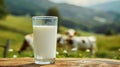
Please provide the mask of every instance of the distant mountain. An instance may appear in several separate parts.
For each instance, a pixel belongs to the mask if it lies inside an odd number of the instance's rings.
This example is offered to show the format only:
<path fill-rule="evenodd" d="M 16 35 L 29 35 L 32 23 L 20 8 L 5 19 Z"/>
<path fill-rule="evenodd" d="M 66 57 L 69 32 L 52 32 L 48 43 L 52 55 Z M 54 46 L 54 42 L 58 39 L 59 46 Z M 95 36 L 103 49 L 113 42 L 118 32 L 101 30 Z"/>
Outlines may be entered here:
<path fill-rule="evenodd" d="M 111 2 L 98 5 L 95 5 L 91 7 L 93 8 L 106 11 L 111 12 L 113 12 L 120 13 L 120 1 L 116 0 L 118 1 L 113 1 Z"/>
<path fill-rule="evenodd" d="M 54 3 L 48 0 L 6 0 L 6 4 L 8 8 L 8 12 L 9 10 L 11 14 L 18 15 L 28 15 L 28 14 L 32 16 L 35 15 L 45 15 L 47 11 L 49 8 L 54 6 L 58 8 L 63 19 L 62 24 L 64 26 L 71 28 L 77 29 L 81 29 L 87 31 L 92 31 L 92 27 L 93 29 L 96 25 L 100 25 L 114 22 L 120 22 L 120 15 L 116 13 L 112 13 L 96 10 L 88 8 L 81 7 L 67 4 L 62 3 L 64 4 L 62 4 Z"/>

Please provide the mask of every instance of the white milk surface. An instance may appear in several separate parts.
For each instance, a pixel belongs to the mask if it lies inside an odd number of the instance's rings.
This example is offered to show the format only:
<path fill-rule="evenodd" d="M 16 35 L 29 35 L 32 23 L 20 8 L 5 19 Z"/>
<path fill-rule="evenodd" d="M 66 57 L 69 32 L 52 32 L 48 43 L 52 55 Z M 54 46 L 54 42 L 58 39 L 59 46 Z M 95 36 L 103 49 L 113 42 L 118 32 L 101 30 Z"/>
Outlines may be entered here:
<path fill-rule="evenodd" d="M 55 26 L 34 26 L 33 29 L 33 40 L 34 50 L 34 54 L 36 59 L 44 59 L 55 58 L 56 56 L 56 45 L 57 31 L 57 27 Z"/>

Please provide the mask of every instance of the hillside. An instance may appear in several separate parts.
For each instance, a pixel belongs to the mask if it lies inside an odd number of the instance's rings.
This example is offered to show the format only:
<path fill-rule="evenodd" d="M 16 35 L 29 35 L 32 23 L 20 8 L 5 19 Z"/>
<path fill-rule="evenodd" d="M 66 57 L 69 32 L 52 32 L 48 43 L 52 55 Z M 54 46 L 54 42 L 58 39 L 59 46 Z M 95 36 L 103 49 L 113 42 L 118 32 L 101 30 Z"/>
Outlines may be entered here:
<path fill-rule="evenodd" d="M 116 0 L 117 1 L 106 3 L 98 5 L 91 6 L 92 8 L 102 10 L 110 12 L 113 12 L 120 13 L 120 8 L 119 10 L 120 2 L 120 1 Z"/>
<path fill-rule="evenodd" d="M 49 8 L 54 6 L 58 8 L 63 19 L 62 21 L 62 25 L 70 28 L 79 29 L 87 31 L 92 31 L 96 32 L 92 29 L 97 25 L 99 25 L 108 24 L 112 22 L 120 22 L 120 15 L 116 13 L 112 13 L 96 10 L 88 8 L 81 7 L 67 4 L 59 4 L 51 2 L 48 0 L 34 0 L 36 1 L 32 0 L 6 0 L 6 4 L 8 8 L 8 9 L 10 12 L 11 13 L 15 15 L 31 15 L 29 16 L 38 15 L 45 15 L 47 11 Z"/>

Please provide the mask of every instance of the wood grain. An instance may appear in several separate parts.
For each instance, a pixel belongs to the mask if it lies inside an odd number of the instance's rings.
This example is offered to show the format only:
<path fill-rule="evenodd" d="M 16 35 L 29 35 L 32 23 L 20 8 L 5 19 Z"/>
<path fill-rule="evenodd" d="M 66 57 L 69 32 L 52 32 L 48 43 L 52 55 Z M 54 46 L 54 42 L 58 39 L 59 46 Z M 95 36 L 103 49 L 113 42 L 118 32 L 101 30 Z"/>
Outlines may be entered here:
<path fill-rule="evenodd" d="M 120 61 L 118 60 L 108 59 L 94 58 L 57 58 L 55 64 L 43 65 L 38 65 L 34 63 L 34 59 L 32 58 L 0 58 L 0 67 L 120 67 Z"/>

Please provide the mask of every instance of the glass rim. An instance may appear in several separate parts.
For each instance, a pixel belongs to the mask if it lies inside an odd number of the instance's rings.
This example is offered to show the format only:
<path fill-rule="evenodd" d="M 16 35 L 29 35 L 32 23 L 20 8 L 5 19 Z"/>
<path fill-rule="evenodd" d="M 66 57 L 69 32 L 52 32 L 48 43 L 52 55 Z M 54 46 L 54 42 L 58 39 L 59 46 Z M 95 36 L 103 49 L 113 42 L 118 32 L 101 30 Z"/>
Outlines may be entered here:
<path fill-rule="evenodd" d="M 58 19 L 58 17 L 56 16 L 33 16 L 32 19 Z"/>

